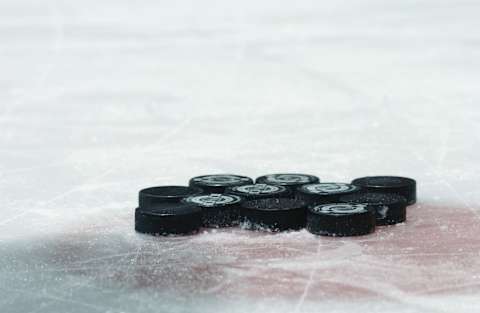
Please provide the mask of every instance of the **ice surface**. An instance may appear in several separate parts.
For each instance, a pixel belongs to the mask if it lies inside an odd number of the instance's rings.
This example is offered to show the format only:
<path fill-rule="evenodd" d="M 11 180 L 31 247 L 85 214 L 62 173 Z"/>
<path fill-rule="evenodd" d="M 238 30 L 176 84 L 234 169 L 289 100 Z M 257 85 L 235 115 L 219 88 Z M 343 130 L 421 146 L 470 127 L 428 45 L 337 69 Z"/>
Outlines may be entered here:
<path fill-rule="evenodd" d="M 480 67 L 479 1 L 240 1 L 53 1 L 4 0 L 0 2 L 0 262 L 0 312 L 268 312 L 480 312 L 479 163 L 480 120 L 478 78 Z M 379 229 L 375 234 L 358 238 L 318 238 L 304 231 L 281 234 L 266 234 L 237 229 L 208 231 L 193 237 L 155 238 L 133 232 L 133 215 L 138 189 L 152 185 L 185 183 L 192 175 L 229 172 L 255 176 L 280 171 L 316 173 L 325 181 L 346 181 L 359 176 L 381 174 L 412 176 L 419 181 L 419 203 L 408 210 L 408 223 Z"/>

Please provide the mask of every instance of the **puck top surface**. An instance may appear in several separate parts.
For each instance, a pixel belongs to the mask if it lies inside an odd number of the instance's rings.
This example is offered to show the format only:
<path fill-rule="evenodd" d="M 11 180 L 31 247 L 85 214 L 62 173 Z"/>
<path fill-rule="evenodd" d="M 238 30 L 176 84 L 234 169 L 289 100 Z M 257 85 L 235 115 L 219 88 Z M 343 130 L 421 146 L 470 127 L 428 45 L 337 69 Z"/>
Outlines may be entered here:
<path fill-rule="evenodd" d="M 341 183 L 320 183 L 316 184 L 309 184 L 301 186 L 299 189 L 301 192 L 314 195 L 332 195 L 348 193 L 359 191 L 360 187 L 351 184 Z"/>
<path fill-rule="evenodd" d="M 241 203 L 241 199 L 239 196 L 227 194 L 210 194 L 208 195 L 204 195 L 192 196 L 184 199 L 184 202 L 187 203 L 196 205 L 200 207 L 208 208 L 213 207 L 219 207 L 233 205 Z"/>
<path fill-rule="evenodd" d="M 253 180 L 251 178 L 244 176 L 228 174 L 216 174 L 214 175 L 207 175 L 195 177 L 190 180 L 190 183 L 199 186 L 223 187 L 234 186 L 253 183 Z"/>
<path fill-rule="evenodd" d="M 256 180 L 257 183 L 261 183 L 277 185 L 288 186 L 294 186 L 299 185 L 319 182 L 319 178 L 315 176 L 306 174 L 286 173 L 282 174 L 271 174 L 259 177 Z"/>
<path fill-rule="evenodd" d="M 266 199 L 261 199 L 246 201 L 242 204 L 242 207 L 248 209 L 262 211 L 280 211 L 297 210 L 306 207 L 306 203 L 304 201 L 288 198 L 268 198 Z"/>
<path fill-rule="evenodd" d="M 287 192 L 287 188 L 283 186 L 278 185 L 258 184 L 250 184 L 252 185 L 247 185 L 231 187 L 229 191 L 234 193 L 243 194 L 247 196 L 264 195 L 274 195 L 283 193 Z"/>
<path fill-rule="evenodd" d="M 324 215 L 342 216 L 368 213 L 370 210 L 366 204 L 357 204 L 339 203 L 334 204 L 325 204 L 319 205 L 309 208 L 309 211 L 315 214 Z"/>

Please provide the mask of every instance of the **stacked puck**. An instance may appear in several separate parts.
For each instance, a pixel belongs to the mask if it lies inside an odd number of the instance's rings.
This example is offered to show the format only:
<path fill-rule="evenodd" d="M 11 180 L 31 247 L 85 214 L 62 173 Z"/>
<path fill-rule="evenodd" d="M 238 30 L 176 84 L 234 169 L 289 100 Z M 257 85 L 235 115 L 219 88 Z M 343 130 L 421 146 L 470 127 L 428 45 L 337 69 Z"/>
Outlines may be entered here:
<path fill-rule="evenodd" d="M 320 179 L 316 176 L 307 174 L 291 173 L 280 173 L 278 174 L 272 174 L 261 176 L 256 179 L 256 184 L 266 184 L 278 186 L 282 186 L 286 188 L 290 191 L 290 196 L 295 196 L 298 188 L 302 186 L 307 184 L 311 184 L 320 182 Z"/>
<path fill-rule="evenodd" d="M 365 235 L 374 232 L 376 224 L 374 211 L 365 204 L 350 204 L 334 203 L 332 204 L 321 204 L 310 207 L 308 213 L 306 226 L 308 231 L 315 234 L 330 236 L 352 236 Z"/>
<path fill-rule="evenodd" d="M 291 190 L 283 186 L 270 185 L 261 183 L 253 184 L 231 187 L 227 189 L 227 193 L 237 195 L 245 199 L 251 200 L 271 198 L 288 197 L 291 195 Z"/>
<path fill-rule="evenodd" d="M 416 204 L 416 181 L 410 178 L 401 177 L 393 176 L 371 176 L 369 177 L 365 177 L 354 179 L 351 184 L 361 187 L 363 190 L 375 193 L 379 193 L 396 194 L 403 196 L 406 200 L 408 205 Z"/>
<path fill-rule="evenodd" d="M 202 189 L 206 193 L 223 193 L 227 188 L 237 186 L 252 184 L 253 180 L 250 178 L 245 176 L 228 174 L 222 174 L 220 175 L 210 175 L 198 176 L 191 179 L 189 183 L 190 187 L 196 187 Z"/>
<path fill-rule="evenodd" d="M 330 236 L 353 236 L 364 235 L 374 232 L 376 226 L 406 222 L 407 206 L 416 202 L 416 183 L 413 179 L 394 176 L 374 176 L 355 179 L 350 183 L 321 183 L 317 175 L 281 173 L 261 176 L 254 181 L 250 178 L 242 175 L 223 174 L 198 176 L 191 179 L 188 186 L 168 186 L 154 187 L 141 190 L 139 196 L 139 206 L 135 211 L 135 229 L 139 232 L 157 235 L 188 234 L 196 232 L 202 227 L 215 228 L 239 225 L 246 229 L 274 231 L 297 230 L 304 228 L 314 234 Z"/>
<path fill-rule="evenodd" d="M 214 228 L 234 226 L 234 225 L 238 224 L 239 216 L 240 204 L 242 200 L 239 196 L 226 194 L 206 194 L 204 195 L 197 195 L 188 197 L 182 200 L 183 203 L 194 205 L 202 209 L 202 223 L 204 227 L 209 227 Z"/>
<path fill-rule="evenodd" d="M 297 189 L 297 197 L 303 200 L 312 205 L 321 204 L 334 203 L 339 202 L 340 197 L 342 196 L 354 194 L 360 192 L 361 188 L 357 186 L 351 184 L 341 183 L 318 183 L 314 184 L 307 184 L 302 186 Z"/>
<path fill-rule="evenodd" d="M 376 225 L 391 225 L 403 222 L 406 220 L 406 213 L 407 201 L 405 197 L 396 194 L 378 193 L 372 193 L 368 192 L 366 193 L 354 194 L 340 197 L 340 202 L 355 204 L 365 204 L 373 208 L 376 216 Z"/>
<path fill-rule="evenodd" d="M 201 226 L 201 221 L 202 213 L 201 209 L 196 206 L 190 204 L 182 203 L 182 199 L 189 196 L 199 195 L 203 191 L 197 188 L 181 186 L 164 186 L 160 187 L 155 187 L 144 189 L 139 192 L 139 206 L 135 211 L 135 231 L 156 235 L 181 234 L 186 234 L 196 232 Z"/>
<path fill-rule="evenodd" d="M 250 200 L 243 203 L 241 207 L 242 226 L 247 229 L 256 230 L 277 231 L 294 230 L 298 230 L 305 227 L 307 204 L 302 201 L 290 198 L 263 198 L 265 199 Z"/>

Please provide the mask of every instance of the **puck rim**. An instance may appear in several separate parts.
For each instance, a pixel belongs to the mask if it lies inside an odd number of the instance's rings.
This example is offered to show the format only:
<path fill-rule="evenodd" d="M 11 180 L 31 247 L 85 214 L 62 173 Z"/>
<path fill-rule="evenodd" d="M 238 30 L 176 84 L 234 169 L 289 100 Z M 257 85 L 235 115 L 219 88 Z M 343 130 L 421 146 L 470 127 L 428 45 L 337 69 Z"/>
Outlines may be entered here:
<path fill-rule="evenodd" d="M 314 207 L 343 206 L 356 207 L 360 209 L 341 214 L 333 213 L 329 211 L 324 212 L 322 211 L 312 210 L 311 206 L 307 212 L 307 217 L 306 228 L 308 232 L 316 235 L 336 237 L 361 236 L 370 234 L 375 231 L 376 225 L 375 211 L 368 206 L 363 204 L 335 203 L 328 204 L 319 204 Z"/>
<path fill-rule="evenodd" d="M 144 188 L 139 191 L 139 195 L 142 195 L 150 198 L 161 199 L 169 199 L 182 198 L 195 194 L 199 194 L 203 192 L 200 188 L 193 186 L 171 185 L 163 185 L 161 186 L 155 186 Z M 194 191 L 195 193 L 175 194 L 169 194 L 171 195 L 165 194 L 163 195 L 161 194 L 150 192 L 154 190 L 165 189 L 170 189 L 168 188 L 175 189 L 182 189 L 186 191 L 189 190 Z"/>
<path fill-rule="evenodd" d="M 165 202 L 151 207 L 143 208 L 137 207 L 135 210 L 135 219 L 134 228 L 136 232 L 145 234 L 166 236 L 167 235 L 184 235 L 197 232 L 202 226 L 201 220 L 202 212 L 201 208 L 188 204 L 180 202 Z M 186 209 L 178 211 L 179 208 Z"/>
<path fill-rule="evenodd" d="M 152 206 L 146 207 L 136 207 L 135 211 L 141 214 L 159 218 L 164 217 L 169 217 L 189 215 L 189 214 L 198 213 L 198 211 L 201 211 L 201 208 L 189 203 L 179 202 L 177 203 L 160 203 Z M 172 211 L 178 209 L 172 207 L 178 206 L 183 208 L 192 209 L 192 212 L 178 211 L 176 213 L 170 212 L 161 212 L 162 209 L 161 206 L 165 206 L 167 211 L 170 206 Z"/>
<path fill-rule="evenodd" d="M 260 231 L 278 232 L 287 231 L 296 231 L 305 228 L 307 203 L 301 200 L 283 197 L 284 198 L 268 198 L 248 200 L 242 203 L 240 212 L 241 227 L 249 230 Z M 269 202 L 276 202 L 279 207 L 269 208 Z M 283 205 L 279 205 L 282 201 Z"/>
<path fill-rule="evenodd" d="M 341 202 L 352 203 L 364 204 L 373 205 L 402 205 L 402 204 L 406 206 L 408 202 L 405 196 L 399 195 L 401 194 L 382 192 L 363 192 L 361 193 L 346 195 L 339 198 L 343 201 Z M 382 199 L 374 199 L 370 200 L 366 199 L 363 201 L 362 197 L 382 197 Z M 359 200 L 355 199 L 354 198 L 358 198 Z"/>
<path fill-rule="evenodd" d="M 297 199 L 293 198 L 281 197 L 283 198 L 271 198 L 255 199 L 251 199 L 243 201 L 241 205 L 242 209 L 263 212 L 285 212 L 291 210 L 291 211 L 303 209 L 308 209 L 308 203 L 302 200 Z M 279 202 L 281 201 L 286 201 L 296 203 L 297 205 L 293 207 L 290 204 L 288 208 L 269 208 L 251 207 L 247 205 L 254 202 Z"/>
<path fill-rule="evenodd" d="M 356 178 L 350 183 L 361 187 L 378 188 L 394 188 L 409 187 L 416 184 L 416 180 L 412 178 L 403 176 L 387 175 L 378 175 L 374 176 L 367 176 Z M 398 181 L 398 183 L 391 182 L 391 184 L 387 185 L 379 183 L 369 183 L 373 179 L 394 179 Z"/>

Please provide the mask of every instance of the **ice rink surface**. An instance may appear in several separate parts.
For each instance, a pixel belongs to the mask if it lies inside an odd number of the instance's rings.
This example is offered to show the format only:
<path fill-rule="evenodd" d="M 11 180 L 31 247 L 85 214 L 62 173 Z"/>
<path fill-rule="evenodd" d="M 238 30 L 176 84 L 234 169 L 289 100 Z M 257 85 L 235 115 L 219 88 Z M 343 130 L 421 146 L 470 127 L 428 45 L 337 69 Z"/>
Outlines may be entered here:
<path fill-rule="evenodd" d="M 269 313 L 330 312 L 480 312 L 480 125 L 480 3 L 476 1 L 312 1 L 46 1 L 4 0 L 0 2 L 0 256 L 0 313 L 133 312 L 265 312 Z M 349 181 L 354 177 L 377 174 L 398 174 L 418 179 L 419 204 L 409 208 L 407 224 L 379 228 L 375 234 L 356 238 L 319 238 L 305 231 L 277 234 L 254 233 L 237 229 L 205 231 L 193 237 L 157 238 L 134 233 L 133 214 L 139 189 L 150 185 L 185 184 L 192 175 L 229 172 L 253 176 L 280 171 L 297 171 L 319 175 L 323 181 Z"/>

